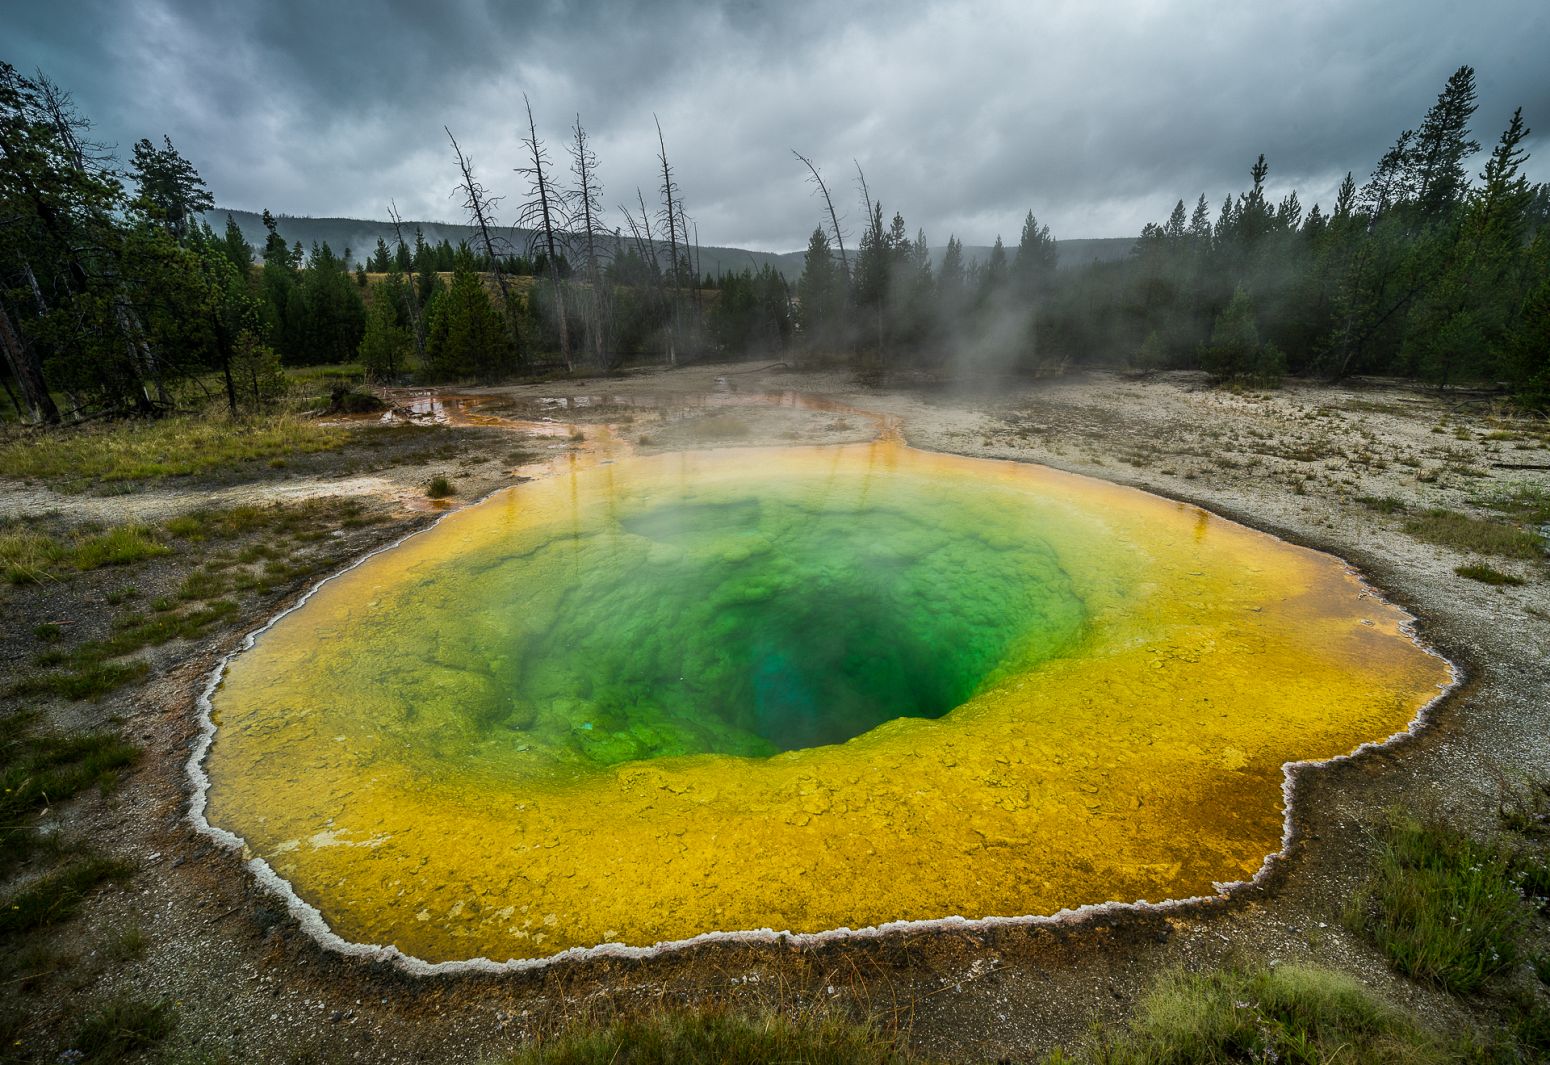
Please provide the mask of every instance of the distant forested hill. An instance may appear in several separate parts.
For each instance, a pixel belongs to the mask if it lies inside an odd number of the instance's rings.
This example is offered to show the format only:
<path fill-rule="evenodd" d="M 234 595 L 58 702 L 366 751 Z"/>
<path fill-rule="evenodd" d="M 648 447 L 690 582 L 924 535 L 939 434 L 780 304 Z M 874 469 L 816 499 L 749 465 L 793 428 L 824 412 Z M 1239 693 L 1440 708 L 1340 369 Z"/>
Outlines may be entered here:
<path fill-rule="evenodd" d="M 392 225 L 383 221 L 279 215 L 277 230 L 289 243 L 300 242 L 308 252 L 313 243 L 328 243 L 334 253 L 342 256 L 348 248 L 352 264 L 363 260 L 371 253 L 380 237 L 392 248 L 395 239 Z M 713 276 L 739 272 L 751 266 L 756 272 L 768 263 L 793 283 L 802 273 L 804 252 L 774 253 L 716 246 L 700 248 L 700 272 Z M 1060 268 L 1082 267 L 1096 261 L 1112 261 L 1125 258 L 1135 244 L 1135 238 L 1081 238 L 1058 241 Z M 225 217 L 230 214 L 254 249 L 263 249 L 266 234 L 259 213 L 218 207 L 204 216 L 217 233 L 223 231 Z M 411 242 L 417 226 L 428 243 L 474 241 L 474 227 L 441 222 L 405 221 L 405 240 Z M 503 229 L 513 253 L 526 254 L 531 231 Z M 990 255 L 990 246 L 964 246 L 965 262 L 981 262 Z M 932 248 L 933 259 L 939 260 L 944 248 Z"/>

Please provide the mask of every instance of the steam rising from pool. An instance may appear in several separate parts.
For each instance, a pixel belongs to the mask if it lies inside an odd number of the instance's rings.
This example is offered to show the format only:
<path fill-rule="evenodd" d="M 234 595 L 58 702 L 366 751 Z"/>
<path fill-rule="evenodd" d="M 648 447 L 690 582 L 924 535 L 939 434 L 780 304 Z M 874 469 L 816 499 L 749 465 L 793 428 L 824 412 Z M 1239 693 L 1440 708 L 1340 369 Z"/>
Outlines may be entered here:
<path fill-rule="evenodd" d="M 805 932 L 945 917 L 1038 914 L 1094 902 L 1192 896 L 1252 875 L 1282 839 L 1282 763 L 1331 757 L 1402 730 L 1449 679 L 1447 665 L 1408 638 L 1405 614 L 1381 602 L 1337 561 L 1143 493 L 1035 467 L 926 454 L 889 442 L 832 448 L 750 449 L 631 458 L 510 488 L 328 582 L 232 660 L 213 702 L 208 820 L 239 836 L 346 940 L 389 944 L 424 960 L 536 958 L 613 941 L 638 946 L 715 931 L 768 928 Z"/>

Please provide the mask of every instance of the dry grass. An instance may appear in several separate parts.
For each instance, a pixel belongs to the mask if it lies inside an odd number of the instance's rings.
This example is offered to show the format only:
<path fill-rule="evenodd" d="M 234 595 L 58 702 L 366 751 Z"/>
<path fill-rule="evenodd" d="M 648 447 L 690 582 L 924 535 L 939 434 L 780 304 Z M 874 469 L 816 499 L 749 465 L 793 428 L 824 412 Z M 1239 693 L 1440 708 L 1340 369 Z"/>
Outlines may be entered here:
<path fill-rule="evenodd" d="M 132 524 L 114 527 L 102 532 L 84 530 L 67 539 L 53 537 L 28 524 L 15 523 L 0 528 L 0 574 L 11 584 L 39 583 L 65 570 L 88 571 L 107 566 L 128 565 L 165 554 L 170 550 L 157 539 L 154 531 L 144 526 Z"/>
<path fill-rule="evenodd" d="M 189 476 L 341 447 L 351 440 L 351 431 L 282 414 L 251 417 L 235 421 L 222 417 L 180 416 L 152 422 L 129 422 L 32 434 L 0 443 L 0 477 L 51 482 L 72 486 Z"/>
<path fill-rule="evenodd" d="M 726 1065 L 798 1062 L 814 1065 L 902 1065 L 923 1060 L 873 1028 L 834 1018 L 793 1020 L 782 1015 L 751 1016 L 728 1011 L 712 1010 L 696 1012 L 663 1012 L 619 1020 L 605 1026 L 576 1026 L 552 1039 L 538 1042 L 506 1060 L 512 1065 Z"/>

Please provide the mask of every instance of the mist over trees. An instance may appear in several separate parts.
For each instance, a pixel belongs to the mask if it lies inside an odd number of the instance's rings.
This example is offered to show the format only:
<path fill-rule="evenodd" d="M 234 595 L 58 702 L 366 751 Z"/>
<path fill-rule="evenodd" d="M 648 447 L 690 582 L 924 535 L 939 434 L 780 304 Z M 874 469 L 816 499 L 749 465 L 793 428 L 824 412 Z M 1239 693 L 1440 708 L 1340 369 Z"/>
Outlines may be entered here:
<path fill-rule="evenodd" d="M 815 196 L 814 226 L 794 285 L 768 265 L 710 277 L 700 272 L 698 235 L 659 124 L 656 186 L 609 199 L 605 172 L 577 115 L 556 165 L 529 103 L 519 156 L 480 172 L 449 131 L 449 185 L 475 233 L 472 243 L 429 242 L 388 207 L 394 235 L 362 250 L 287 241 L 281 220 L 265 210 L 263 247 L 252 248 L 229 215 L 219 235 L 204 218 L 216 200 L 170 138 L 138 140 L 123 170 L 58 86 L 0 63 L 0 377 L 17 417 L 42 423 L 120 413 L 154 414 L 209 397 L 236 411 L 262 406 L 281 390 L 283 365 L 358 363 L 377 382 L 493 380 L 521 372 L 611 371 L 623 365 L 714 358 L 751 358 L 850 365 L 867 374 L 910 372 L 928 377 L 1050 373 L 1081 366 L 1201 369 L 1220 379 L 1271 382 L 1286 372 L 1329 379 L 1359 374 L 1401 375 L 1438 384 L 1506 383 L 1526 404 L 1550 407 L 1550 190 L 1522 175 L 1528 126 L 1514 113 L 1479 162 L 1474 70 L 1455 71 L 1414 130 L 1402 130 L 1365 177 L 1348 174 L 1334 204 L 1305 207 L 1294 191 L 1272 203 L 1263 155 L 1246 168 L 1247 188 L 1213 207 L 1204 195 L 1179 199 L 1165 221 L 1146 225 L 1127 259 L 1060 270 L 1057 238 L 1028 210 L 1011 246 L 998 237 L 987 258 L 971 263 L 957 234 L 935 256 L 925 234 L 871 189 L 858 165 L 852 207 L 811 157 L 793 152 Z M 485 173 L 523 183 L 508 227 Z"/>

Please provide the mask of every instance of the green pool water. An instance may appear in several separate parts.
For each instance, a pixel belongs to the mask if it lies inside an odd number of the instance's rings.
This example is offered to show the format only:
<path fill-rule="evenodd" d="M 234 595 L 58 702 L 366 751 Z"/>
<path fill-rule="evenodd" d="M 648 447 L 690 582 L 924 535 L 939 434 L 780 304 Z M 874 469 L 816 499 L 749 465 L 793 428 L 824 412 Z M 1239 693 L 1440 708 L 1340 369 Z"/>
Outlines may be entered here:
<path fill-rule="evenodd" d="M 898 476 L 873 485 L 868 477 L 840 476 L 817 482 L 764 477 L 703 487 L 623 491 L 577 515 L 579 523 L 530 526 L 428 565 L 397 610 L 371 612 L 350 639 L 367 650 L 341 666 L 357 685 L 402 706 L 401 738 L 461 760 L 471 747 L 493 761 L 544 759 L 579 769 L 668 756 L 715 754 L 757 757 L 849 740 L 897 717 L 938 718 L 970 699 L 982 685 L 1068 645 L 1083 630 L 1083 607 L 1053 548 L 1040 539 L 1024 508 L 996 507 L 984 494 Z"/>
<path fill-rule="evenodd" d="M 576 575 L 561 595 L 543 602 L 520 638 L 488 646 L 503 701 L 484 724 L 512 738 L 567 745 L 597 764 L 690 753 L 756 755 L 842 742 L 896 717 L 939 717 L 964 702 L 1015 652 L 1021 660 L 1063 645 L 1081 629 L 1082 609 L 1051 550 L 985 513 L 947 495 L 891 494 L 868 505 L 822 505 L 801 496 L 745 495 L 735 492 L 625 509 L 601 528 L 543 546 L 518 564 L 493 566 L 481 590 L 487 603 L 522 602 L 524 579 L 535 570 L 566 566 Z"/>

